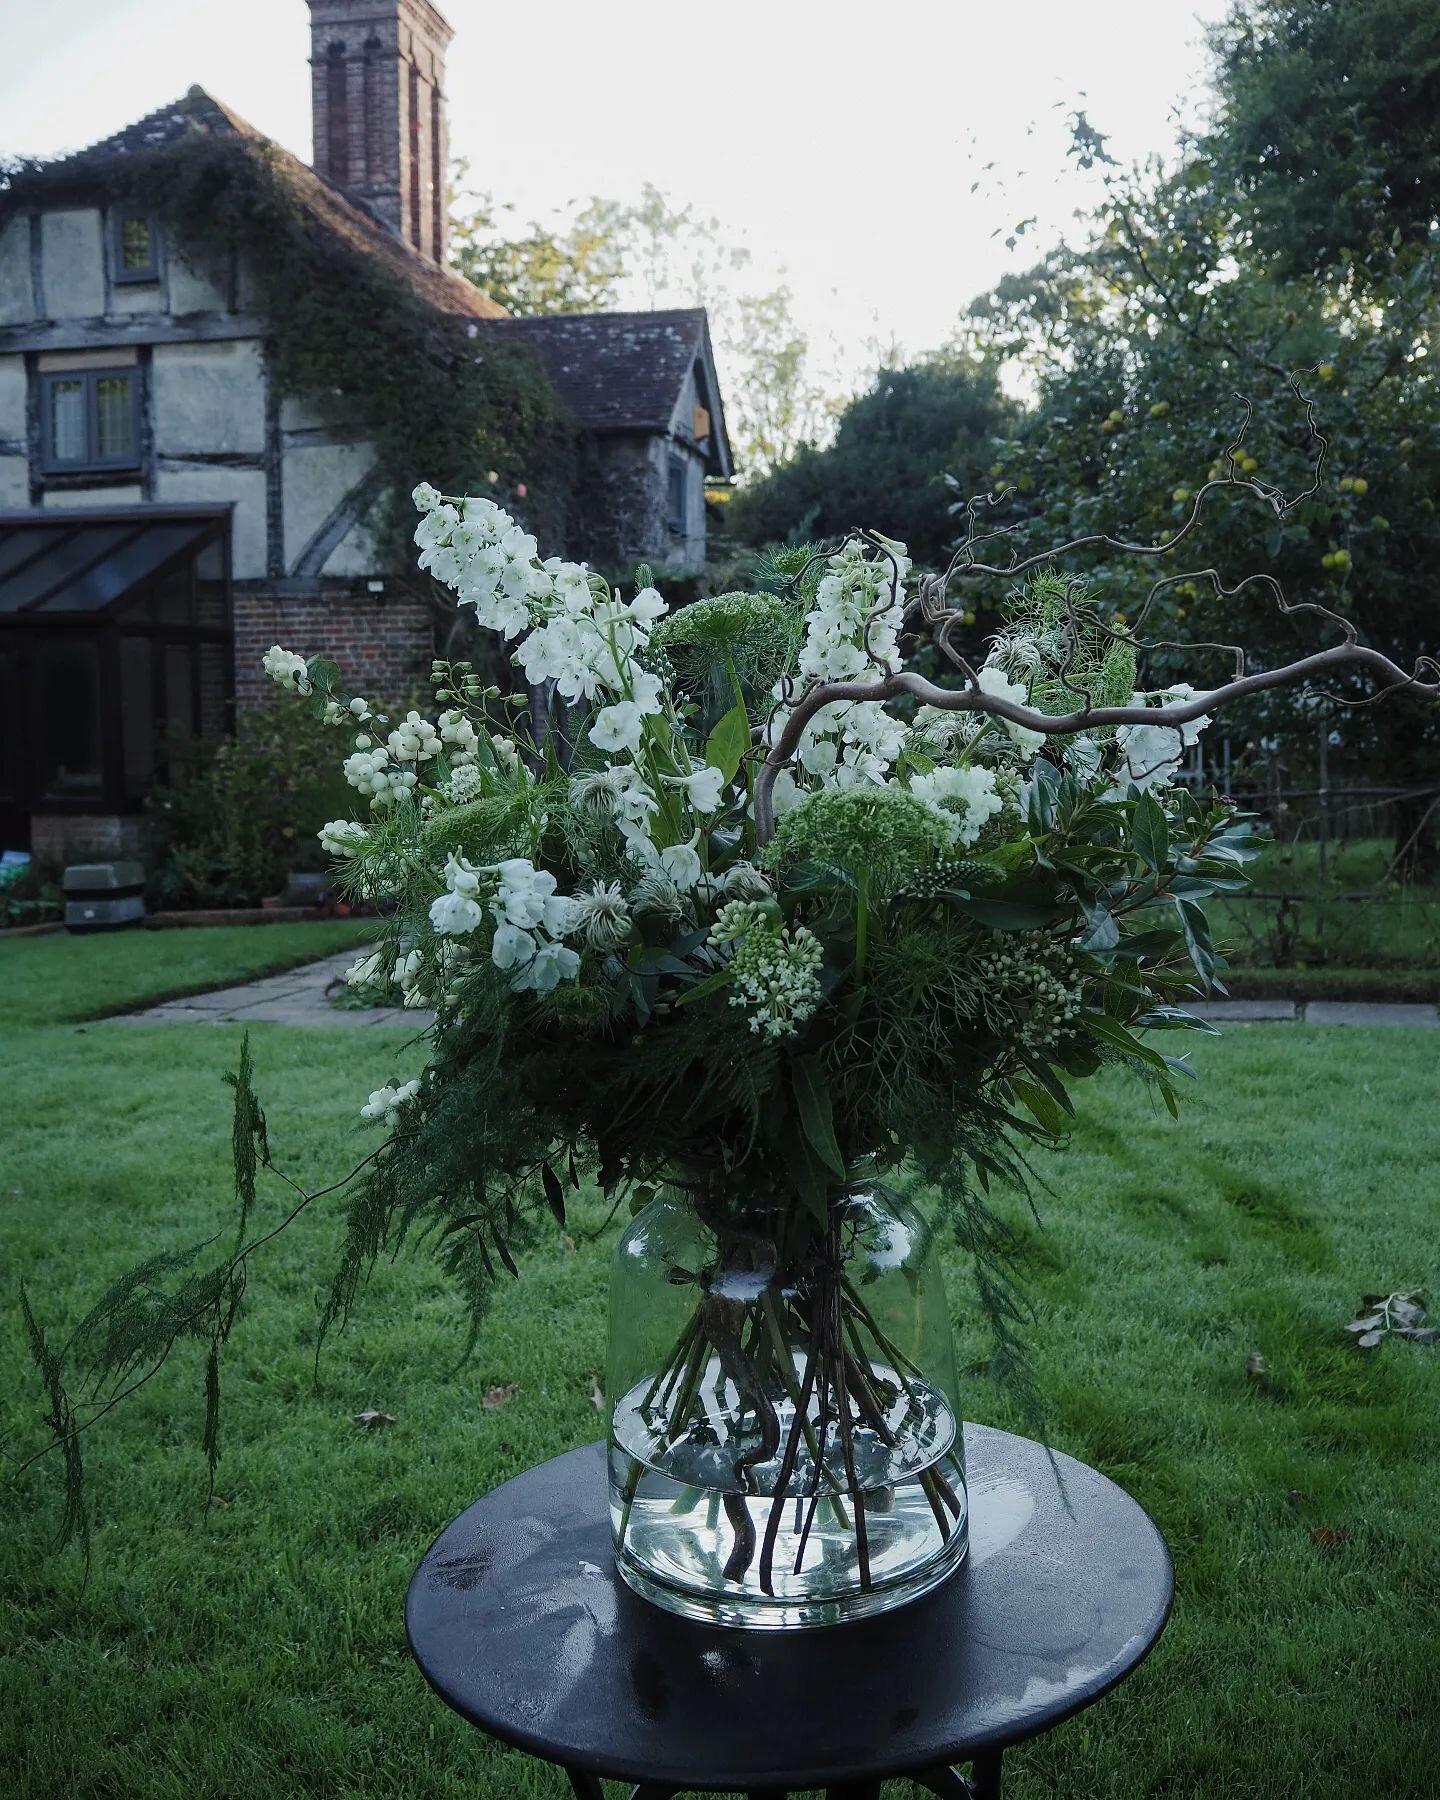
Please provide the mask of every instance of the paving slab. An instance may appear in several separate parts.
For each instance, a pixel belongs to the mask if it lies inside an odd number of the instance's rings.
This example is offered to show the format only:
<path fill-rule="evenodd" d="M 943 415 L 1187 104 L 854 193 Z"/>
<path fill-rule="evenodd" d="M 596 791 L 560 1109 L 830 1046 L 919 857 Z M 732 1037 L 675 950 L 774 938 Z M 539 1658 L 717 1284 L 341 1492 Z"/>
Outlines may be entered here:
<path fill-rule="evenodd" d="M 1274 999 L 1228 999 L 1222 1000 L 1187 1003 L 1184 1009 L 1198 1017 L 1216 1022 L 1293 1022 L 1297 1016 L 1297 1004 L 1294 1000 Z"/>
<path fill-rule="evenodd" d="M 365 950 L 359 949 L 335 955 L 284 973 L 225 989 L 180 998 L 117 1017 L 106 1023 L 141 1024 L 203 1023 L 212 1025 L 267 1023 L 304 1027 L 406 1026 L 418 1034 L 433 1023 L 433 1011 L 400 1007 L 342 1008 L 330 1005 L 328 994 Z"/>
<path fill-rule="evenodd" d="M 1440 1012 L 1435 1005 L 1419 1003 L 1316 1002 L 1308 1002 L 1303 1010 L 1306 1024 L 1320 1024 L 1377 1027 L 1404 1027 L 1430 1029 L 1440 1028 Z"/>

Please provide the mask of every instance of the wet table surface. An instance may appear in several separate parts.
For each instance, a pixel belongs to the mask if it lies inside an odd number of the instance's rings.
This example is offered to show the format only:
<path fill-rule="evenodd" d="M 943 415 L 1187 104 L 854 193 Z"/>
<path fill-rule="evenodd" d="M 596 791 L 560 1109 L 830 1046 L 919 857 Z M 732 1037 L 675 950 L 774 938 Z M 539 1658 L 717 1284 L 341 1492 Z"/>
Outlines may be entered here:
<path fill-rule="evenodd" d="M 496 1489 L 462 1513 L 432 1545 L 410 1583 L 406 1630 L 419 1667 L 444 1702 L 484 1732 L 570 1770 L 577 1793 L 598 1792 L 588 1775 L 643 1783 L 654 1796 L 690 1790 L 773 1792 L 823 1786 L 860 1794 L 885 1777 L 931 1772 L 943 1792 L 944 1768 L 976 1758 L 978 1793 L 999 1793 L 998 1751 L 1050 1728 L 1107 1693 L 1142 1661 L 1165 1627 L 1173 1592 L 1172 1565 L 1162 1536 L 1144 1509 L 1108 1479 L 1073 1459 L 1002 1431 L 966 1426 L 971 1516 L 968 1560 L 938 1590 L 882 1617 L 794 1632 L 749 1632 L 691 1623 L 648 1604 L 622 1583 L 612 1563 L 603 1445 L 589 1445 L 553 1459 Z"/>

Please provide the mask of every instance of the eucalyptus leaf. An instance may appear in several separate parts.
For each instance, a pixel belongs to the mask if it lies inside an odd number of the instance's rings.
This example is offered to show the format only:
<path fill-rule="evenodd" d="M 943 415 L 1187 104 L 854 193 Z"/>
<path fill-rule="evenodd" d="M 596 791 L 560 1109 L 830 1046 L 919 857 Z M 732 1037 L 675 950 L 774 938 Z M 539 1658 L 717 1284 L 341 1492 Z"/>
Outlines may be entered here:
<path fill-rule="evenodd" d="M 792 1065 L 792 1081 L 803 1131 L 811 1147 L 827 1167 L 841 1178 L 846 1174 L 846 1167 L 835 1134 L 830 1091 L 818 1055 L 797 1057 Z"/>
<path fill-rule="evenodd" d="M 745 707 L 738 701 L 718 722 L 710 734 L 705 747 L 705 763 L 721 770 L 727 784 L 734 778 L 741 760 L 750 746 L 750 726 Z"/>

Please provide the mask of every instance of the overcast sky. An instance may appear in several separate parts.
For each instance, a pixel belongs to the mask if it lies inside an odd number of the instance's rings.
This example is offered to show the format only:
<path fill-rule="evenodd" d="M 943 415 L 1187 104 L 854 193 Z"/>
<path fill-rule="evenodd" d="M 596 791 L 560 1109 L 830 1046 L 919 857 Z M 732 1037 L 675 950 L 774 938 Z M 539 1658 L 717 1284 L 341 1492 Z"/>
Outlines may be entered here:
<path fill-rule="evenodd" d="M 786 272 L 802 323 L 848 367 L 860 366 L 867 337 L 922 350 L 943 342 L 963 304 L 1062 230 L 1088 190 L 1062 167 L 1064 111 L 1082 105 L 1124 161 L 1173 145 L 1176 108 L 1192 108 L 1204 64 L 1201 25 L 1224 11 L 1223 0 L 746 0 L 702 5 L 693 0 L 439 0 L 456 33 L 447 69 L 453 150 L 469 160 L 475 184 L 515 203 L 519 220 L 543 219 L 592 193 L 631 199 L 647 181 L 723 222 L 728 235 L 750 247 L 759 284 Z M 0 0 L 0 150 L 43 155 L 89 143 L 199 84 L 272 137 L 309 158 L 309 9 L 301 0 Z M 1002 244 L 1011 224 L 1032 213 L 1040 222 L 1013 255 Z"/>

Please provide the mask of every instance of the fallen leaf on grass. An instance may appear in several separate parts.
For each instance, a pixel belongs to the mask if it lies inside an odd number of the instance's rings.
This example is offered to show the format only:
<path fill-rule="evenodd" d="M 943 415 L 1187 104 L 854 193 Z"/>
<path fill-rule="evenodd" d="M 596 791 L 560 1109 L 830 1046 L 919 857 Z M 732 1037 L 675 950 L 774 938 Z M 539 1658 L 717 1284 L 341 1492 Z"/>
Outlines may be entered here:
<path fill-rule="evenodd" d="M 384 1411 L 373 1409 L 366 1409 L 352 1416 L 353 1422 L 366 1429 L 371 1429 L 396 1423 L 395 1416 Z"/>
<path fill-rule="evenodd" d="M 511 1383 L 490 1388 L 482 1397 L 482 1406 L 487 1409 L 494 1410 L 501 1408 L 511 1399 L 518 1390 L 518 1384 Z"/>
<path fill-rule="evenodd" d="M 604 1408 L 604 1395 L 598 1377 L 591 1375 L 590 1382 L 591 1400 L 595 1410 L 603 1412 Z"/>
<path fill-rule="evenodd" d="M 567 1252 L 572 1254 L 576 1252 L 576 1244 L 574 1238 L 567 1233 L 562 1235 L 562 1242 Z"/>
<path fill-rule="evenodd" d="M 1348 1530 L 1320 1526 L 1310 1530 L 1308 1534 L 1310 1541 L 1318 1547 L 1326 1551 L 1332 1552 L 1339 1549 L 1350 1537 Z"/>
<path fill-rule="evenodd" d="M 1425 1325 L 1426 1308 L 1423 1296 L 1419 1291 L 1404 1292 L 1399 1291 L 1386 1294 L 1362 1294 L 1359 1313 L 1345 1328 L 1356 1337 L 1357 1347 L 1371 1349 L 1379 1345 L 1387 1334 L 1417 1342 L 1434 1343 L 1440 1335 L 1440 1328 Z"/>

